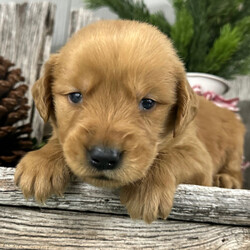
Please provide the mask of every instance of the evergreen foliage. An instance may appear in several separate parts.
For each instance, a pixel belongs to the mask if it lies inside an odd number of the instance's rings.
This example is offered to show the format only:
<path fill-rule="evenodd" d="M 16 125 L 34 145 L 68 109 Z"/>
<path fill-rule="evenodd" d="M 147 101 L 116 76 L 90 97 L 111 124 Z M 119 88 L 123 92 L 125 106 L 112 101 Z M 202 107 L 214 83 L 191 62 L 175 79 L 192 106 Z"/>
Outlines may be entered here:
<path fill-rule="evenodd" d="M 192 72 L 200 72 L 216 74 L 229 79 L 238 74 L 250 74 L 250 0 L 228 0 L 224 1 L 212 0 L 172 0 L 175 11 L 176 17 L 175 25 L 171 25 L 166 19 L 163 12 L 151 13 L 148 9 L 143 0 L 84 0 L 88 8 L 95 9 L 103 7 L 107 7 L 122 19 L 136 20 L 150 23 L 158 27 L 164 33 L 171 38 L 176 49 L 185 64 L 187 71 Z"/>
<path fill-rule="evenodd" d="M 185 61 L 188 59 L 188 48 L 194 33 L 193 19 L 191 15 L 189 13 L 186 8 L 180 7 L 182 8 L 177 9 L 176 14 L 176 20 L 174 25 L 172 26 L 170 36 L 171 38 L 174 42 L 175 48 L 176 48 L 178 52 L 180 57 Z"/>
<path fill-rule="evenodd" d="M 240 42 L 242 38 L 242 34 L 239 29 L 240 28 L 236 27 L 232 29 L 230 25 L 226 23 L 226 25 L 222 27 L 219 37 L 215 40 L 213 45 L 205 59 L 204 70 L 206 70 L 206 69 L 210 72 L 214 74 L 218 74 L 218 72 L 224 65 L 226 63 L 230 60 L 232 56 L 237 50 L 239 48 Z"/>

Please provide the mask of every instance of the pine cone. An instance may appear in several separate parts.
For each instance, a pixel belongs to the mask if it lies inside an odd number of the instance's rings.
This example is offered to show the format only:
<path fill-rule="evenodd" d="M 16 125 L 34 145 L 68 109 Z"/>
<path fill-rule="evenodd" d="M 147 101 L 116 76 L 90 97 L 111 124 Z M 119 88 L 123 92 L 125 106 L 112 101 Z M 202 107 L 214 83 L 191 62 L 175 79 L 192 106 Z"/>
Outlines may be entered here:
<path fill-rule="evenodd" d="M 33 144 L 30 138 L 30 134 L 32 131 L 30 124 L 26 124 L 21 126 L 17 126 L 17 122 L 26 119 L 28 116 L 28 111 L 30 107 L 27 105 L 28 99 L 24 96 L 28 89 L 28 85 L 19 83 L 25 80 L 21 75 L 21 69 L 12 69 L 14 64 L 0 56 L 0 165 L 7 166 L 15 166 L 23 155 L 32 148 Z"/>

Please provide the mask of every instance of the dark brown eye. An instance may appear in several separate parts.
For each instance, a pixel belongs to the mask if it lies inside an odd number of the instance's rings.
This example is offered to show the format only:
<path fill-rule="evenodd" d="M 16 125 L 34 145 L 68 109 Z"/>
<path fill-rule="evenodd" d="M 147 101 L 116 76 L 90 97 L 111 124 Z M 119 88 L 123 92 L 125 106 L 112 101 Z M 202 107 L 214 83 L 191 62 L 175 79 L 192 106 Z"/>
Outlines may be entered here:
<path fill-rule="evenodd" d="M 156 102 L 154 100 L 146 98 L 144 98 L 140 101 L 139 108 L 142 110 L 148 110 L 154 107 Z"/>
<path fill-rule="evenodd" d="M 82 100 L 82 94 L 79 92 L 74 92 L 69 94 L 68 93 L 68 97 L 69 101 L 76 104 L 81 102 Z"/>

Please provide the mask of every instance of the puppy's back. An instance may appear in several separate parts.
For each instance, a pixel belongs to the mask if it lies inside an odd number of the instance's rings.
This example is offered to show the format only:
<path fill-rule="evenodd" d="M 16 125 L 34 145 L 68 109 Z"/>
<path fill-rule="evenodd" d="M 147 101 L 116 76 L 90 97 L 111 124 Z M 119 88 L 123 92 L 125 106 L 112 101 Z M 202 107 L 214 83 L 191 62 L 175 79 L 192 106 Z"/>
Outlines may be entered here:
<path fill-rule="evenodd" d="M 200 139 L 205 145 L 208 151 L 212 157 L 214 164 L 214 173 L 218 172 L 230 162 L 228 161 L 234 161 L 234 164 L 240 165 L 243 152 L 243 148 L 245 129 L 238 115 L 231 111 L 217 106 L 212 102 L 207 100 L 203 97 L 199 97 L 199 109 L 195 121 L 197 128 L 197 134 Z"/>

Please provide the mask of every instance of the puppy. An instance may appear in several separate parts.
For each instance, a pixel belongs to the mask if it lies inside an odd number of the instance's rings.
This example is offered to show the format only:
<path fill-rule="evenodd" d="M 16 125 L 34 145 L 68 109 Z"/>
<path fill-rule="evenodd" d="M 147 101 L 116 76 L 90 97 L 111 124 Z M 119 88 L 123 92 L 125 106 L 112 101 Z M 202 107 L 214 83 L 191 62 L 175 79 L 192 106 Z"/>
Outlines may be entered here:
<path fill-rule="evenodd" d="M 172 207 L 174 195 L 177 185 L 181 183 L 230 188 L 242 188 L 241 163 L 243 145 L 244 127 L 232 112 L 218 107 L 193 92 L 188 83 L 183 65 L 177 56 L 169 39 L 154 27 L 150 25 L 133 21 L 99 21 L 80 30 L 58 53 L 51 56 L 44 69 L 44 76 L 36 82 L 32 90 L 36 106 L 45 122 L 50 119 L 53 126 L 53 135 L 47 144 L 39 150 L 28 153 L 16 167 L 15 182 L 22 190 L 25 197 L 33 196 L 42 203 L 52 194 L 59 195 L 63 193 L 72 173 L 90 184 L 102 187 L 121 188 L 121 202 L 125 205 L 130 216 L 135 219 L 141 218 L 149 223 L 158 218 L 167 218 Z"/>

